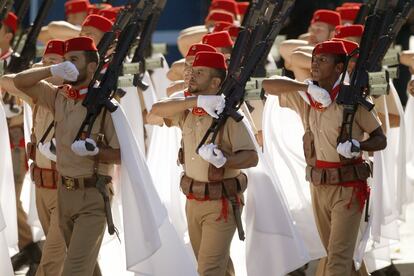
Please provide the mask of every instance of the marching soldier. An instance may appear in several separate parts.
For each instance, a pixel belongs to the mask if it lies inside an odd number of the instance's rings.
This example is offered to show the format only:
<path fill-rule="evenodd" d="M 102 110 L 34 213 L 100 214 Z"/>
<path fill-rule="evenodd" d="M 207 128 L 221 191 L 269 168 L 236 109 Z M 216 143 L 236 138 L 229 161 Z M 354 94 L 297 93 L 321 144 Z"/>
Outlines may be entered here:
<path fill-rule="evenodd" d="M 50 151 L 51 141 L 53 134 L 53 115 L 45 108 L 38 105 L 34 105 L 31 99 L 15 88 L 13 81 L 14 75 L 6 75 L 0 79 L 0 85 L 9 93 L 22 99 L 31 104 L 33 112 L 33 124 L 31 136 L 31 140 L 28 144 L 27 149 L 27 155 L 33 162 L 30 167 L 30 175 L 36 187 L 36 205 L 37 211 L 46 239 L 42 251 L 42 257 L 36 273 L 37 276 L 50 275 L 60 275 L 62 269 L 66 248 L 64 240 L 59 228 L 57 212 L 57 196 L 58 174 L 56 170 L 56 156 Z M 40 66 L 48 66 L 63 62 L 64 46 L 64 41 L 58 40 L 51 40 L 47 45 Z M 56 84 L 62 84 L 63 80 L 60 78 L 52 78 L 47 81 Z"/>
<path fill-rule="evenodd" d="M 96 47 L 91 38 L 79 37 L 65 41 L 65 62 L 49 66 L 27 70 L 17 74 L 14 80 L 15 86 L 39 105 L 50 110 L 54 117 L 55 123 L 56 153 L 57 160 L 56 167 L 59 173 L 58 186 L 58 207 L 59 225 L 68 248 L 64 262 L 62 275 L 92 275 L 95 267 L 100 246 L 104 235 L 106 215 L 103 196 L 108 197 L 113 193 L 110 184 L 114 163 L 120 163 L 120 152 L 118 140 L 115 132 L 111 117 L 104 112 L 98 116 L 91 134 L 91 139 L 73 141 L 86 114 L 86 110 L 81 103 L 87 92 L 87 88 L 96 70 L 99 58 Z M 64 86 L 55 86 L 43 80 L 53 76 L 62 78 L 66 81 Z M 90 151 L 86 149 L 86 141 L 94 145 L 94 150 Z M 100 274 L 97 268 L 94 275 Z"/>
<path fill-rule="evenodd" d="M 307 178 L 311 183 L 311 194 L 316 223 L 323 244 L 327 252 L 327 257 L 320 260 L 316 275 L 367 275 L 364 266 L 357 272 L 353 267 L 352 260 L 363 208 L 369 192 L 366 181 L 370 174 L 370 169 L 361 157 L 361 151 L 377 151 L 386 148 L 386 138 L 381 128 L 380 121 L 374 113 L 361 108 L 357 110 L 353 127 L 353 140 L 337 144 L 342 124 L 343 107 L 334 102 L 339 91 L 339 81 L 345 65 L 345 58 L 348 53 L 342 41 L 326 41 L 315 46 L 312 65 L 312 80 L 305 83 L 282 78 L 263 80 L 263 87 L 268 94 L 278 95 L 282 106 L 291 108 L 301 115 L 305 130 L 304 143 L 305 158 L 307 163 Z M 369 134 L 369 138 L 364 141 L 364 134 Z M 350 150 L 353 146 L 357 148 L 356 152 Z"/>
<path fill-rule="evenodd" d="M 182 130 L 183 140 L 179 158 L 184 167 L 184 174 L 181 180 L 181 189 L 187 197 L 186 211 L 190 238 L 194 253 L 198 261 L 198 273 L 202 276 L 234 275 L 234 269 L 229 254 L 230 245 L 236 228 L 242 227 L 235 222 L 240 220 L 232 214 L 239 214 L 243 200 L 243 193 L 247 185 L 247 178 L 245 174 L 241 173 L 240 169 L 256 166 L 258 157 L 254 144 L 244 124 L 236 122 L 230 119 L 219 132 L 217 144 L 205 144 L 199 150 L 199 155 L 196 154 L 196 149 L 202 138 L 212 122 L 212 118 L 222 111 L 224 106 L 224 98 L 220 95 L 216 95 L 226 75 L 225 57 L 220 53 L 210 52 L 198 52 L 194 59 L 193 68 L 186 98 L 172 98 L 155 104 L 150 112 L 163 118 L 168 126 L 177 126 Z"/>

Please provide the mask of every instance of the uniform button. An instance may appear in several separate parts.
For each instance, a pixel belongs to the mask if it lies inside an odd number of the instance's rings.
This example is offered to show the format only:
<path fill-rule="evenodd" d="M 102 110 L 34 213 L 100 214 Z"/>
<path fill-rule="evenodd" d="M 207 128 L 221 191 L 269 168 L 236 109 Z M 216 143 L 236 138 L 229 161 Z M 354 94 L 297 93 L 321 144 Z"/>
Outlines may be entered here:
<path fill-rule="evenodd" d="M 195 160 L 194 156 L 193 158 L 190 159 Z"/>

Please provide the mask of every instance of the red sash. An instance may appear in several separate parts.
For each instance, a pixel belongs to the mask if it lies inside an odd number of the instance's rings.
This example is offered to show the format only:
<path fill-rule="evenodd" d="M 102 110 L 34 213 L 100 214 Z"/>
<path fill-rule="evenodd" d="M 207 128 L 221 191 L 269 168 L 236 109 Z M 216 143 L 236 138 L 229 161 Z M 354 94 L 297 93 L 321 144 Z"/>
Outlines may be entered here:
<path fill-rule="evenodd" d="M 357 200 L 358 200 L 360 211 L 362 212 L 364 205 L 370 194 L 370 187 L 368 186 L 366 181 L 358 180 L 354 181 L 344 182 L 337 184 L 344 187 L 352 187 L 353 189 L 352 195 L 350 200 L 347 206 L 348 210 L 351 206 L 352 202 L 355 194 Z M 317 168 L 339 168 L 344 165 L 339 162 L 330 162 L 317 160 L 315 164 Z M 363 158 L 357 158 L 353 164 L 359 164 L 363 162 Z"/>

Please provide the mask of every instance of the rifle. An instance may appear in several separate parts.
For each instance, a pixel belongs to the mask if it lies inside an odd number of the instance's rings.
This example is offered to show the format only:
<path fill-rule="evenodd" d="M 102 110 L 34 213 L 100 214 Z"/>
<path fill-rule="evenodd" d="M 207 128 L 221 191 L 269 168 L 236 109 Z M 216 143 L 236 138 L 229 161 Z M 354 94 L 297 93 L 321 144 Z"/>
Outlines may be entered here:
<path fill-rule="evenodd" d="M 135 50 L 131 63 L 139 63 L 139 68 L 138 73 L 134 75 L 133 84 L 134 86 L 139 87 L 143 92 L 150 86 L 142 81 L 145 75 L 146 70 L 145 61 L 145 51 L 151 48 L 152 35 L 155 30 L 162 12 L 164 10 L 167 0 L 158 0 L 151 14 L 144 24 L 143 30 L 141 34 L 139 39 L 139 43 Z"/>
<path fill-rule="evenodd" d="M 12 43 L 12 49 L 17 49 L 19 44 L 20 44 L 24 36 L 27 32 L 25 31 L 23 31 L 22 24 L 22 20 L 25 16 L 26 15 L 29 8 L 30 1 L 26 0 L 22 0 L 20 5 L 19 6 L 16 10 L 16 15 L 18 19 L 20 22 L 19 23 L 21 31 L 19 36 L 17 40 L 14 40 L 14 37 Z"/>
<path fill-rule="evenodd" d="M 10 62 L 7 64 L 6 73 L 18 73 L 29 68 L 31 63 L 36 56 L 36 44 L 37 38 L 40 32 L 41 26 L 48 13 L 49 10 L 54 0 L 44 0 L 41 6 L 33 24 L 31 26 L 20 55 L 18 53 L 14 52 L 11 56 Z M 10 96 L 7 92 L 3 98 L 5 103 L 9 104 L 11 112 L 19 113 L 21 111 L 14 107 L 15 103 L 15 96 Z"/>
<path fill-rule="evenodd" d="M 117 36 L 126 26 L 130 20 L 134 10 L 137 8 L 137 3 L 132 4 L 128 4 L 124 9 L 120 10 L 112 27 L 111 31 L 105 33 L 97 46 L 99 58 L 99 63 L 93 77 L 91 83 L 96 83 L 96 81 L 100 79 L 102 70 L 105 64 L 109 61 L 109 57 L 106 56 L 109 50 L 117 41 Z"/>
<path fill-rule="evenodd" d="M 44 0 L 41 6 L 33 24 L 31 26 L 21 52 L 20 55 L 14 53 L 11 57 L 10 63 L 7 68 L 7 73 L 17 73 L 25 70 L 30 67 L 30 63 L 33 61 L 36 56 L 36 42 L 42 26 L 42 24 L 48 14 L 50 8 L 55 0 Z"/>
<path fill-rule="evenodd" d="M 245 85 L 255 70 L 257 65 L 264 57 L 264 53 L 267 53 L 272 46 L 284 23 L 288 17 L 296 0 L 285 0 L 279 13 L 276 19 L 272 21 L 270 30 L 265 39 L 254 46 L 254 50 L 251 55 L 248 56 L 244 66 L 241 70 L 240 74 L 233 73 L 228 75 L 221 88 L 218 94 L 224 94 L 226 103 L 223 112 L 220 114 L 218 119 L 213 119 L 212 123 L 199 144 L 197 150 L 206 143 L 209 137 L 211 136 L 210 142 L 214 143 L 220 128 L 224 126 L 229 116 L 239 123 L 244 117 L 237 112 L 243 102 L 245 93 Z"/>
<path fill-rule="evenodd" d="M 119 43 L 117 43 L 114 54 L 109 66 L 98 85 L 91 82 L 89 86 L 86 98 L 83 100 L 82 105 L 86 107 L 87 111 L 86 117 L 82 123 L 75 140 L 78 140 L 82 137 L 90 137 L 90 136 L 94 123 L 104 107 L 113 113 L 117 108 L 111 101 L 113 95 L 117 88 L 117 81 L 123 65 L 122 65 L 129 51 L 130 46 L 141 32 L 143 24 L 151 12 L 155 0 L 141 0 L 136 9 L 134 10 L 130 21 L 121 33 L 119 37 Z M 91 151 L 94 150 L 94 146 L 90 143 L 86 143 L 86 148 Z"/>
<path fill-rule="evenodd" d="M 359 24 L 364 25 L 366 18 L 368 15 L 373 13 L 373 10 L 375 6 L 375 4 L 377 0 L 368 0 L 367 2 L 360 6 L 360 8 L 356 17 L 353 24 Z"/>
<path fill-rule="evenodd" d="M 402 12 L 397 16 L 388 33 L 375 41 L 373 38 L 375 31 L 381 22 L 381 18 L 374 14 L 368 17 L 365 29 L 361 41 L 359 55 L 355 68 L 352 74 L 350 84 L 346 85 L 342 82 L 340 91 L 337 100 L 338 104 L 343 105 L 344 109 L 343 120 L 340 135 L 337 142 L 352 141 L 352 127 L 355 114 L 359 105 L 370 111 L 375 106 L 366 99 L 369 91 L 369 72 L 373 72 L 381 70 L 380 63 L 391 45 L 401 27 L 404 23 L 413 7 L 414 1 L 409 1 L 405 6 Z M 382 2 L 387 0 L 379 0 L 377 8 L 380 9 L 384 7 Z M 360 150 L 353 145 L 352 151 L 356 152 Z"/>

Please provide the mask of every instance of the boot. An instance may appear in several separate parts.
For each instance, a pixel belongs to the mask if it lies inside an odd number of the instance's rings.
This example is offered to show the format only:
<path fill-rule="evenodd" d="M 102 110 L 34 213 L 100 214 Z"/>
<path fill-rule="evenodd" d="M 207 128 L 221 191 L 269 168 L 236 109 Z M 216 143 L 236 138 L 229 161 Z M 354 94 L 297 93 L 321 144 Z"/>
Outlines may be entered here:
<path fill-rule="evenodd" d="M 42 252 L 38 244 L 39 243 L 33 243 L 28 246 L 27 247 L 27 254 L 29 258 L 30 264 L 29 269 L 26 275 L 29 276 L 33 276 L 35 275 L 41 259 Z"/>
<path fill-rule="evenodd" d="M 305 265 L 298 269 L 289 273 L 288 276 L 306 276 L 306 269 L 308 268 L 308 264 L 305 264 Z"/>
<path fill-rule="evenodd" d="M 30 262 L 29 257 L 25 249 L 26 248 L 24 248 L 11 257 L 12 266 L 14 271 L 18 271 L 19 270 L 25 265 L 29 265 Z"/>

